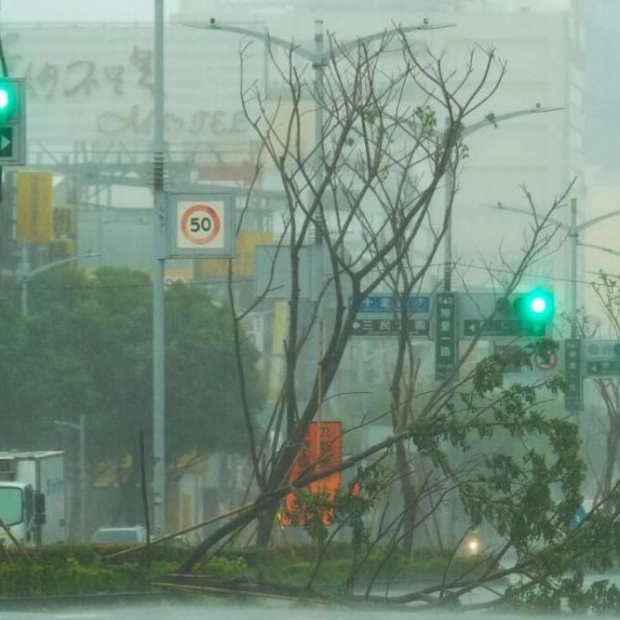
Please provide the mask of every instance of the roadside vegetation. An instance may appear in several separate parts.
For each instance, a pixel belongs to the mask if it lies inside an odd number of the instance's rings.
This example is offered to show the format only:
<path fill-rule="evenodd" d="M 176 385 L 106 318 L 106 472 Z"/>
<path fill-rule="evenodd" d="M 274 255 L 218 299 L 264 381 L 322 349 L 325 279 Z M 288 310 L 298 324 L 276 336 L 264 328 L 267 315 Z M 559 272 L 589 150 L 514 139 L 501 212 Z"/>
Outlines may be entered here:
<path fill-rule="evenodd" d="M 331 593 L 343 593 L 353 559 L 349 545 L 339 545 L 330 550 L 317 571 L 316 550 L 312 545 L 302 545 L 271 551 L 253 549 L 215 555 L 202 565 L 193 582 L 175 575 L 176 568 L 187 554 L 186 547 L 171 545 L 156 545 L 119 556 L 114 554 L 131 549 L 125 546 L 65 545 L 29 549 L 27 558 L 13 550 L 5 550 L 0 565 L 0 598 L 143 592 L 167 588 L 177 591 L 190 584 L 197 594 L 210 592 L 213 588 L 226 589 L 233 595 L 261 588 L 264 593 L 290 594 L 300 598 L 316 595 L 309 585 L 314 578 Z M 387 582 L 434 579 L 448 572 L 453 576 L 469 571 L 478 561 L 471 558 L 452 560 L 447 556 L 430 552 L 421 552 L 413 562 L 401 555 L 393 556 L 389 564 L 385 565 L 385 553 L 379 550 L 373 556 L 360 576 L 361 580 Z"/>

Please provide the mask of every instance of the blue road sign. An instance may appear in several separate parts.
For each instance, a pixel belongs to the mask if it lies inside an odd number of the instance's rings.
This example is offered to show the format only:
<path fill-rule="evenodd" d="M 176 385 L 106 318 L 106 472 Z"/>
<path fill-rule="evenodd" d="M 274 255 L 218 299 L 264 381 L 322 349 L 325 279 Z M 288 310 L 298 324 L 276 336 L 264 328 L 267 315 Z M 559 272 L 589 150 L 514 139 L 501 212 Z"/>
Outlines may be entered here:
<path fill-rule="evenodd" d="M 399 311 L 399 299 L 391 295 L 370 295 L 363 300 L 358 313 L 392 313 Z M 430 314 L 430 295 L 414 295 L 408 297 L 407 309 L 410 314 Z M 349 304 L 352 299 L 349 298 Z"/>
<path fill-rule="evenodd" d="M 569 523 L 569 528 L 574 529 L 578 527 L 585 518 L 587 514 L 586 510 L 585 510 L 584 506 L 579 506 L 576 511 L 576 513 L 572 520 Z"/>

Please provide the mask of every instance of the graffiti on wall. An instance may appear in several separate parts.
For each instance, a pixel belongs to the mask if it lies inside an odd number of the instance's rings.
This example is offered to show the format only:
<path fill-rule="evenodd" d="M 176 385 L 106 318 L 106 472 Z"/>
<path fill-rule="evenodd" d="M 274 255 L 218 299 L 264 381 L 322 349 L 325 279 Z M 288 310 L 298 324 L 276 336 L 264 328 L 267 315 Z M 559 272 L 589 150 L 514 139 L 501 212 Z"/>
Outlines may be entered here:
<path fill-rule="evenodd" d="M 248 130 L 244 114 L 240 111 L 234 112 L 198 110 L 192 113 L 187 119 L 173 113 L 165 113 L 165 130 L 168 135 L 180 134 L 186 132 L 194 136 L 205 135 L 221 136 L 227 134 L 241 134 Z M 154 113 L 152 109 L 145 110 L 139 106 L 135 105 L 123 112 L 109 111 L 102 112 L 97 118 L 97 129 L 102 133 L 108 135 L 126 134 L 128 132 L 138 134 L 148 134 L 152 132 Z"/>
<path fill-rule="evenodd" d="M 88 96 L 107 90 L 109 94 L 124 95 L 130 87 L 137 86 L 152 94 L 154 83 L 153 74 L 154 70 L 153 51 L 134 45 L 127 55 L 126 64 L 107 64 L 87 58 L 80 58 L 67 62 L 55 62 L 48 60 L 36 63 L 19 53 L 19 34 L 13 32 L 4 36 L 7 64 L 10 75 L 19 75 L 26 78 L 29 98 L 47 100 L 60 96 L 71 98 L 81 95 Z"/>
<path fill-rule="evenodd" d="M 4 36 L 7 62 L 10 74 L 24 76 L 26 80 L 28 98 L 35 105 L 37 101 L 46 102 L 61 98 L 68 101 L 89 100 L 93 102 L 93 128 L 97 133 L 109 136 L 153 133 L 153 106 L 135 104 L 120 108 L 107 102 L 117 102 L 119 96 L 128 95 L 135 99 L 136 92 L 142 92 L 152 97 L 154 85 L 154 55 L 152 50 L 134 44 L 127 52 L 125 59 L 122 63 L 108 63 L 90 58 L 78 58 L 65 63 L 51 60 L 32 61 L 19 51 L 24 47 L 18 32 L 12 32 Z M 199 108 L 187 112 L 167 111 L 165 119 L 166 132 L 171 136 L 184 134 L 189 138 L 195 137 L 237 135 L 245 133 L 249 128 L 242 110 L 206 109 L 200 104 Z M 68 106 L 68 115 L 72 114 Z"/>

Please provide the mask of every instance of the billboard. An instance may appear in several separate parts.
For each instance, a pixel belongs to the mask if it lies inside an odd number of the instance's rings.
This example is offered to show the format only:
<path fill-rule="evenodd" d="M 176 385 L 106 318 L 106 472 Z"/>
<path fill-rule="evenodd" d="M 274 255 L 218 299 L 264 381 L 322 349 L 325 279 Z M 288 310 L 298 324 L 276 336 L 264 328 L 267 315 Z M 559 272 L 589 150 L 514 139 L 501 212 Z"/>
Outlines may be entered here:
<path fill-rule="evenodd" d="M 310 424 L 305 436 L 301 449 L 294 462 L 289 475 L 289 480 L 291 484 L 301 476 L 325 471 L 340 464 L 342 459 L 342 423 L 337 421 L 317 421 Z M 323 525 L 331 525 L 334 515 L 329 507 L 330 502 L 334 500 L 340 486 L 341 478 L 341 473 L 337 472 L 309 484 L 301 490 L 321 497 L 325 504 L 320 516 Z M 304 505 L 294 493 L 290 493 L 285 497 L 283 509 L 280 515 L 280 525 L 285 526 L 307 526 L 316 515 L 308 506 Z"/>

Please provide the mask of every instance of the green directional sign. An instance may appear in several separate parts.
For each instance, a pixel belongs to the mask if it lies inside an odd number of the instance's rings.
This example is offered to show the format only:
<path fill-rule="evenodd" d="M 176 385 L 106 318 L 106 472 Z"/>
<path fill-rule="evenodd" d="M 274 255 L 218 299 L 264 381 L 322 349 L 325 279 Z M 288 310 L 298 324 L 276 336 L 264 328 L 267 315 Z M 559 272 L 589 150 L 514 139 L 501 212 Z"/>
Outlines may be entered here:
<path fill-rule="evenodd" d="M 463 322 L 463 337 L 476 337 L 476 336 L 493 338 L 512 337 L 541 337 L 545 335 L 544 331 L 537 329 L 537 324 L 533 321 L 514 319 L 465 319 Z"/>
<path fill-rule="evenodd" d="M 564 342 L 564 372 L 566 384 L 565 403 L 565 410 L 575 413 L 580 411 L 583 405 L 583 383 L 582 360 L 582 345 L 580 339 L 566 339 Z"/>
<path fill-rule="evenodd" d="M 451 377 L 455 372 L 458 362 L 457 315 L 457 295 L 452 292 L 436 293 L 435 302 L 435 378 L 439 381 L 443 381 Z"/>
<path fill-rule="evenodd" d="M 620 376 L 620 340 L 607 340 L 589 339 L 583 341 L 584 345 L 585 369 L 585 376 L 592 377 L 616 377 Z"/>
<path fill-rule="evenodd" d="M 586 375 L 590 377 L 609 377 L 620 376 L 620 361 L 588 361 L 586 364 Z"/>
<path fill-rule="evenodd" d="M 519 336 L 521 333 L 521 321 L 515 320 L 487 320 L 482 318 L 480 319 L 467 319 L 463 321 L 463 333 L 464 337 L 486 336 L 491 337 L 502 337 Z"/>
<path fill-rule="evenodd" d="M 12 158 L 15 145 L 13 134 L 14 132 L 12 127 L 0 127 L 0 159 Z"/>

